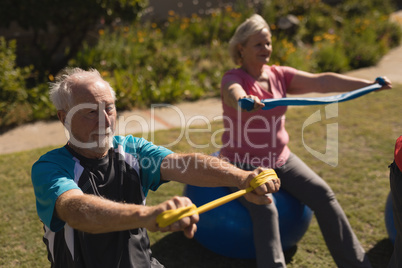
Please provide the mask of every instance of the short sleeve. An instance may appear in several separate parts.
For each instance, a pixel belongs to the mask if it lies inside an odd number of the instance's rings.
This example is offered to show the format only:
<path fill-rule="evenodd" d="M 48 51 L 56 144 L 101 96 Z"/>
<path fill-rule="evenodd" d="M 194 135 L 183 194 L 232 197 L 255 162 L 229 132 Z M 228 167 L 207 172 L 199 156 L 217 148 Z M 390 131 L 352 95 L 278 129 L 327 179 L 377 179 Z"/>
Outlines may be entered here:
<path fill-rule="evenodd" d="M 238 69 L 232 69 L 224 74 L 221 80 L 221 90 L 229 83 L 237 83 L 241 85 L 243 85 L 243 80 L 241 72 L 240 73 Z"/>
<path fill-rule="evenodd" d="M 134 137 L 130 135 L 124 137 L 120 136 L 116 136 L 115 139 L 118 147 L 119 144 L 123 146 L 125 153 L 128 153 L 136 157 L 140 168 L 140 177 L 144 193 L 147 194 L 149 189 L 155 191 L 165 181 L 161 181 L 161 177 L 160 170 L 163 159 L 168 155 L 173 153 L 172 151 L 164 147 L 156 145 L 142 138 Z"/>
<path fill-rule="evenodd" d="M 75 162 L 68 158 L 63 157 L 63 154 L 58 154 L 64 149 L 57 149 L 46 154 L 39 159 L 32 167 L 31 177 L 36 199 L 36 205 L 38 216 L 45 225 L 53 231 L 57 231 L 64 227 L 65 222 L 62 221 L 56 217 L 54 215 L 55 204 L 58 197 L 65 192 L 72 189 L 80 189 L 74 181 L 74 175 L 73 171 Z"/>
<path fill-rule="evenodd" d="M 140 153 L 140 159 L 141 175 L 144 186 L 145 187 L 154 191 L 159 187 L 161 183 L 161 179 L 160 170 L 163 159 L 168 155 L 173 153 L 173 152 L 161 146 L 157 146 L 150 142 L 143 140 Z"/>
<path fill-rule="evenodd" d="M 290 86 L 291 83 L 293 78 L 298 71 L 298 70 L 292 67 L 286 66 L 278 66 L 274 65 L 270 67 L 273 72 L 276 72 L 277 77 L 275 77 L 283 82 L 286 88 Z"/>

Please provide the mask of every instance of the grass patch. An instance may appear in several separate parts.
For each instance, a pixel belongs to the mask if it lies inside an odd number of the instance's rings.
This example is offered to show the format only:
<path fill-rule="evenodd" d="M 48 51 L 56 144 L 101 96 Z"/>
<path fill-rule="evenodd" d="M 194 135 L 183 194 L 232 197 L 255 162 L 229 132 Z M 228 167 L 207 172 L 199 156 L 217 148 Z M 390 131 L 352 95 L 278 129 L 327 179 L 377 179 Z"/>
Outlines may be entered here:
<path fill-rule="evenodd" d="M 317 106 L 290 108 L 287 114 L 287 128 L 291 138 L 290 148 L 330 184 L 349 219 L 353 229 L 369 256 L 373 267 L 385 267 L 392 252 L 392 244 L 388 241 L 384 220 L 384 210 L 386 197 L 389 192 L 389 174 L 388 165 L 393 161 L 393 148 L 397 137 L 402 134 L 402 125 L 400 119 L 402 96 L 399 92 L 402 88 L 398 86 L 393 90 L 374 93 L 352 101 L 339 104 L 337 117 L 322 120 L 303 129 L 303 124 L 308 117 L 319 110 L 324 119 L 324 106 Z M 0 199 L 0 267 L 48 267 L 47 254 L 42 239 L 42 226 L 36 214 L 34 196 L 30 178 L 31 165 L 43 154 L 52 148 L 46 148 L 0 156 L 0 180 L 1 184 Z M 149 233 L 154 256 L 168 267 L 254 267 L 255 260 L 241 260 L 222 257 L 202 247 L 194 240 L 187 239 L 180 233 Z M 297 250 L 288 254 L 288 267 L 336 267 L 326 247 L 314 217 L 303 239 L 299 242 Z M 315 150 L 324 153 L 326 144 L 326 125 L 338 123 L 338 165 L 334 167 L 324 163 L 310 154 L 303 145 L 302 136 L 306 145 Z M 184 186 L 178 183 L 170 183 L 162 186 L 160 190 L 149 194 L 148 204 L 152 205 L 163 201 L 174 195 L 181 195 Z M 198 144 L 211 144 L 211 134 L 223 128 L 221 122 L 215 122 L 210 133 L 191 133 L 190 139 Z M 180 129 L 155 132 L 155 143 L 166 144 L 180 136 Z M 180 152 L 196 151 L 209 154 L 217 150 L 212 146 L 198 150 L 192 148 L 184 138 L 171 149 Z"/>

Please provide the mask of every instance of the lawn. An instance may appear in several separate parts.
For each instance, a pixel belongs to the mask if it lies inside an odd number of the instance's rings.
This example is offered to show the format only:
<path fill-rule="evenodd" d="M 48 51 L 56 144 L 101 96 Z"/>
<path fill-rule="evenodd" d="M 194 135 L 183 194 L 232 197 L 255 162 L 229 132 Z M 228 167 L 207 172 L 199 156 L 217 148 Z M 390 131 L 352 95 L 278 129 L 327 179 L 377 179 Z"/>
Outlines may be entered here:
<path fill-rule="evenodd" d="M 336 116 L 326 119 L 325 106 L 317 106 L 290 108 L 287 114 L 287 128 L 291 138 L 290 148 L 331 185 L 349 220 L 357 236 L 368 253 L 373 267 L 385 267 L 392 251 L 392 244 L 388 239 L 384 221 L 384 210 L 386 198 L 389 192 L 389 172 L 388 165 L 393 161 L 393 149 L 396 138 L 402 134 L 401 106 L 402 100 L 401 85 L 392 90 L 369 94 L 361 98 L 334 106 L 337 110 Z M 0 267 L 48 267 L 47 254 L 42 239 L 42 226 L 36 214 L 34 196 L 30 178 L 30 171 L 32 164 L 51 147 L 34 150 L 0 156 L 0 181 L 1 185 L 0 198 Z M 204 248 L 195 241 L 187 239 L 180 233 L 150 233 L 153 255 L 168 267 L 254 267 L 254 260 L 233 259 L 220 256 Z M 288 267 L 336 267 L 325 245 L 314 216 L 309 228 L 294 251 L 287 252 Z M 337 140 L 338 150 L 332 159 L 331 166 L 311 154 L 308 150 L 325 154 L 327 138 L 326 126 L 335 126 L 338 130 Z M 182 193 L 183 185 L 176 183 L 164 184 L 157 192 L 149 194 L 148 204 L 155 204 Z M 211 134 L 219 132 L 222 128 L 221 122 L 215 122 L 209 132 L 191 133 L 191 140 L 200 144 L 211 144 Z M 166 144 L 180 136 L 180 129 L 155 132 L 155 143 Z M 203 149 L 195 149 L 183 138 L 172 150 L 179 152 L 195 151 L 209 154 L 217 150 L 212 145 Z M 321 113 L 322 119 L 312 124 L 303 126 L 307 119 L 316 113 Z"/>

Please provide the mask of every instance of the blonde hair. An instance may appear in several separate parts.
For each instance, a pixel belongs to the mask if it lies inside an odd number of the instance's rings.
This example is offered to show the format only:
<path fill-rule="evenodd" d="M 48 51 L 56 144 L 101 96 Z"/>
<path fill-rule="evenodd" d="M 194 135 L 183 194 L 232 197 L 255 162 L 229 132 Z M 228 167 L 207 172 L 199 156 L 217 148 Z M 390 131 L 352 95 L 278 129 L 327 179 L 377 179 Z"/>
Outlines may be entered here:
<path fill-rule="evenodd" d="M 241 55 L 239 51 L 238 46 L 240 44 L 244 45 L 247 41 L 250 36 L 264 29 L 270 30 L 268 23 L 258 14 L 254 14 L 245 21 L 240 25 L 238 27 L 229 42 L 229 52 L 233 62 L 237 65 L 241 65 Z"/>
<path fill-rule="evenodd" d="M 72 90 L 74 87 L 78 87 L 85 83 L 89 83 L 93 81 L 100 80 L 106 82 L 109 87 L 111 92 L 114 99 L 116 98 L 115 92 L 108 82 L 104 81 L 99 72 L 95 69 L 90 69 L 87 71 L 77 67 L 75 68 L 71 68 L 67 67 L 60 72 L 56 77 L 56 81 L 49 84 L 50 89 L 49 93 L 50 99 L 57 110 L 61 110 L 68 111 L 74 105 L 73 101 Z"/>

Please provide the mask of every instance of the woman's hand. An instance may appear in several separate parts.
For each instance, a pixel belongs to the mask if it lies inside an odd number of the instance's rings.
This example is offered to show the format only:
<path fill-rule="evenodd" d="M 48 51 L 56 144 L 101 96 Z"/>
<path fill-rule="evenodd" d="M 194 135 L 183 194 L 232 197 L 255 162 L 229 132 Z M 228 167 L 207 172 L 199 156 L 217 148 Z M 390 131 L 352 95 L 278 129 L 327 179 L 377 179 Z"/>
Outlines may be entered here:
<path fill-rule="evenodd" d="M 276 192 L 279 191 L 281 183 L 279 178 L 274 178 L 276 179 L 271 179 L 267 181 L 263 184 L 254 189 L 252 192 L 247 193 L 244 197 L 250 202 L 261 205 L 265 204 L 271 204 L 272 202 L 271 194 Z M 267 168 L 265 168 L 260 167 L 256 169 L 249 173 L 248 178 L 245 180 L 247 184 L 247 186 L 240 186 L 243 187 L 248 187 L 253 179 L 266 169 Z"/>
<path fill-rule="evenodd" d="M 244 109 L 242 109 L 242 111 L 253 112 L 258 110 L 264 107 L 265 106 L 257 96 L 251 95 L 246 95 L 241 98 L 238 99 L 247 98 L 252 99 L 254 101 L 254 105 L 253 109 L 248 111 Z"/>
<path fill-rule="evenodd" d="M 376 92 L 387 89 L 392 89 L 392 83 L 387 77 L 383 76 L 382 76 L 378 78 L 383 80 L 383 84 L 381 88 L 377 90 L 376 91 Z M 376 78 L 375 84 L 376 83 L 378 82 Z"/>

